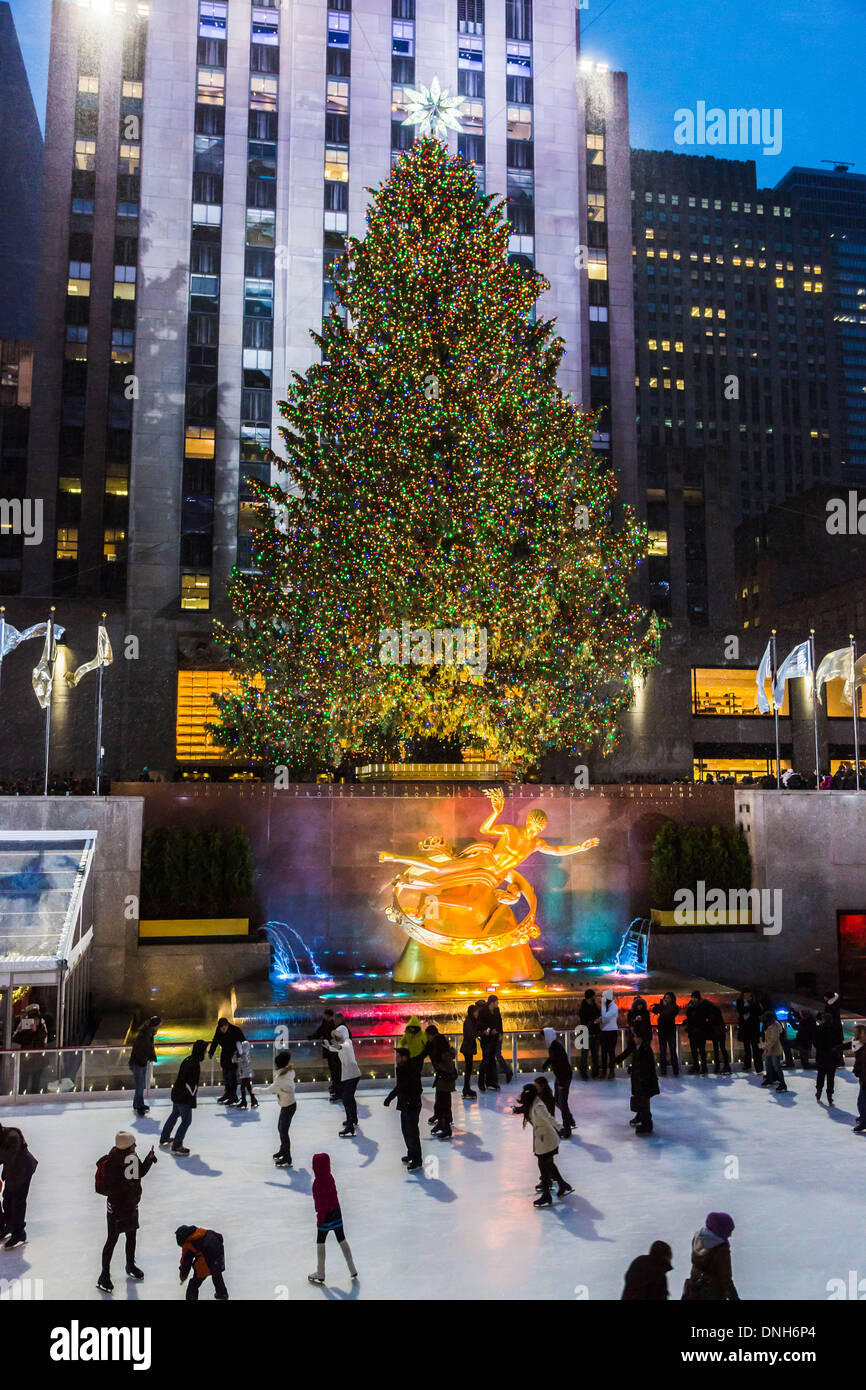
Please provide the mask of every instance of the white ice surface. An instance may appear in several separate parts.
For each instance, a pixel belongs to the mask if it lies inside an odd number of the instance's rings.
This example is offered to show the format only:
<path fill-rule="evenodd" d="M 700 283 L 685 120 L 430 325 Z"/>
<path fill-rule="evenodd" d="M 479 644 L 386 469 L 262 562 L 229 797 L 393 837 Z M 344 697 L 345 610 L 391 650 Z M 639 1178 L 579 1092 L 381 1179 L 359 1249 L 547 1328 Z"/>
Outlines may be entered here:
<path fill-rule="evenodd" d="M 573 1083 L 576 1136 L 562 1144 L 558 1163 L 576 1194 L 543 1211 L 532 1209 L 537 1171 L 528 1130 L 509 1112 L 519 1085 L 466 1102 L 454 1096 L 455 1131 L 452 1143 L 425 1141 L 432 1104 L 426 1080 L 421 1134 L 425 1156 L 438 1162 L 438 1175 L 404 1173 L 398 1113 L 381 1105 L 386 1090 L 359 1092 L 360 1133 L 353 1141 L 337 1138 L 343 1112 L 322 1096 L 301 1094 L 292 1130 L 293 1170 L 275 1170 L 276 1102 L 265 1096 L 258 1111 L 227 1112 L 209 1097 L 197 1109 L 186 1142 L 193 1156 L 177 1161 L 164 1150 L 144 1183 L 137 1259 L 147 1277 L 139 1286 L 125 1279 L 121 1238 L 112 1266 L 116 1299 L 182 1299 L 173 1231 L 180 1223 L 214 1227 L 225 1234 L 228 1288 L 232 1299 L 410 1298 L 573 1299 L 582 1285 L 591 1300 L 620 1298 L 624 1270 L 655 1238 L 669 1241 L 674 1251 L 671 1293 L 679 1298 L 692 1234 L 710 1209 L 729 1211 L 737 1223 L 732 1243 L 735 1280 L 743 1299 L 826 1299 L 828 1280 L 866 1269 L 863 1211 L 866 1138 L 852 1135 L 858 1089 L 850 1071 L 839 1072 L 835 1111 L 814 1102 L 814 1073 L 787 1072 L 790 1094 L 779 1098 L 745 1076 L 665 1079 L 654 1105 L 655 1135 L 638 1139 L 629 1128 L 629 1081 Z M 39 1163 L 30 1194 L 27 1247 L 0 1255 L 0 1277 L 42 1279 L 45 1299 L 102 1299 L 95 1286 L 104 1234 L 105 1201 L 93 1192 L 94 1165 L 120 1127 L 136 1131 L 142 1156 L 157 1139 L 169 1102 L 154 1099 L 149 1116 L 138 1121 L 124 1101 L 58 1103 L 0 1108 L 0 1122 L 21 1126 Z M 326 1289 L 309 1286 L 305 1275 L 316 1267 L 311 1156 L 322 1149 L 330 1152 L 350 1243 L 362 1278 L 353 1289 L 334 1237 L 328 1237 Z"/>

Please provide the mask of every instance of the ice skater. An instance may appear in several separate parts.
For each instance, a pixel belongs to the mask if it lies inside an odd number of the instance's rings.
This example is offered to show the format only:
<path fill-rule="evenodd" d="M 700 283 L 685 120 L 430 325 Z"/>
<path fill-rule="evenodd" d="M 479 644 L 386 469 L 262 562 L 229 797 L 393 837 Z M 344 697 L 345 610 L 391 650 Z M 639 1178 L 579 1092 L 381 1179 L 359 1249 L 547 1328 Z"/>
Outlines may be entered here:
<path fill-rule="evenodd" d="M 739 1301 L 739 1296 L 733 1281 L 729 1239 L 735 1227 L 733 1219 L 726 1213 L 712 1212 L 707 1215 L 705 1224 L 693 1237 L 691 1252 L 691 1272 L 684 1285 L 682 1299 L 692 1301 Z"/>
<path fill-rule="evenodd" d="M 541 1077 L 534 1083 L 525 1085 L 522 1089 L 520 1100 L 513 1113 L 522 1115 L 524 1128 L 531 1123 L 533 1134 L 533 1151 L 537 1159 L 540 1179 L 536 1189 L 540 1194 L 533 1204 L 538 1208 L 552 1205 L 551 1189 L 555 1180 L 558 1184 L 557 1195 L 562 1198 L 574 1190 L 560 1174 L 555 1162 L 559 1147 L 560 1136 L 547 1104 L 539 1093 L 537 1082 L 541 1082 L 550 1090 L 545 1078 Z"/>
<path fill-rule="evenodd" d="M 218 1021 L 207 1055 L 212 1058 L 219 1046 L 220 1052 L 220 1064 L 223 1077 L 224 1093 L 218 1100 L 218 1104 L 233 1105 L 237 1104 L 237 1074 L 234 1059 L 238 1041 L 244 1041 L 245 1036 L 240 1028 L 222 1016 Z"/>
<path fill-rule="evenodd" d="M 474 1060 L 476 1054 L 478 1034 L 477 1007 L 473 1004 L 468 1007 L 466 1015 L 463 1021 L 463 1029 L 460 1047 L 460 1052 L 463 1059 L 463 1088 L 462 1093 L 464 1098 L 477 1098 L 477 1093 L 472 1087 L 472 1079 Z"/>
<path fill-rule="evenodd" d="M 575 1122 L 569 1106 L 569 1093 L 574 1073 L 564 1047 L 557 1037 L 556 1030 L 551 1027 L 545 1027 L 542 1032 L 548 1049 L 548 1055 L 542 1069 L 552 1071 L 554 1078 L 554 1100 L 560 1110 L 562 1122 L 562 1138 L 570 1138 L 575 1127 Z"/>
<path fill-rule="evenodd" d="M 110 1266 L 113 1253 L 121 1233 L 125 1236 L 126 1276 L 140 1282 L 145 1276 L 135 1262 L 137 1234 L 139 1226 L 139 1208 L 142 1192 L 141 1180 L 158 1161 L 153 1146 L 144 1160 L 140 1160 L 136 1152 L 136 1137 L 129 1132 L 119 1131 L 115 1137 L 115 1143 L 109 1153 L 98 1160 L 96 1165 L 95 1188 L 97 1194 L 107 1197 L 107 1239 L 102 1252 L 102 1267 L 96 1286 L 101 1292 L 112 1294 L 114 1288 L 110 1275 Z"/>
<path fill-rule="evenodd" d="M 660 1093 L 655 1060 L 650 1037 L 639 1021 L 630 1031 L 628 1045 L 616 1059 L 617 1065 L 632 1056 L 630 1105 L 634 1115 L 630 1122 L 637 1135 L 644 1136 L 653 1134 L 653 1119 L 651 1111 L 651 1099 Z"/>
<path fill-rule="evenodd" d="M 823 1087 L 826 1083 L 827 1102 L 832 1107 L 834 1103 L 834 1095 L 836 1071 L 842 1061 L 842 1044 L 838 1039 L 838 1025 L 831 1011 L 826 1010 L 820 1014 L 816 1034 L 816 1060 L 817 1064 L 816 1095 L 817 1102 L 821 1103 Z"/>
<path fill-rule="evenodd" d="M 200 1287 L 208 1277 L 212 1278 L 216 1301 L 226 1301 L 229 1297 L 224 1280 L 225 1260 L 223 1236 L 218 1232 L 209 1229 L 191 1226 L 179 1226 L 175 1233 L 175 1239 L 182 1252 L 179 1267 L 180 1283 L 184 1284 L 191 1273 L 186 1292 L 186 1301 L 197 1301 Z"/>
<path fill-rule="evenodd" d="M 30 1184 L 38 1162 L 29 1149 L 21 1130 L 15 1127 L 0 1125 L 0 1169 L 2 1173 L 0 1209 L 0 1239 L 5 1250 L 14 1250 L 26 1244 L 26 1210 Z"/>
<path fill-rule="evenodd" d="M 434 1070 L 435 1103 L 437 1122 L 433 1127 L 431 1133 L 441 1140 L 451 1139 L 453 1118 L 451 1097 L 456 1087 L 457 1072 L 456 1055 L 453 1048 L 446 1038 L 442 1037 L 441 1042 L 431 1060 Z"/>
<path fill-rule="evenodd" d="M 340 1067 L 339 1096 L 345 1111 L 345 1122 L 343 1128 L 339 1133 L 339 1137 L 353 1137 L 358 1123 L 358 1116 L 355 1095 L 360 1077 L 360 1073 L 347 1027 L 341 1024 L 334 1031 L 331 1041 L 325 1040 L 325 1047 L 336 1053 Z M 422 1040 L 418 1068 L 419 1076 L 423 1057 L 423 1040 Z"/>
<path fill-rule="evenodd" d="M 139 1029 L 133 1041 L 129 1061 L 134 1081 L 133 1109 L 139 1117 L 143 1117 L 151 1107 L 146 1105 L 144 1096 L 149 1066 L 157 1061 L 155 1049 L 155 1037 L 162 1019 L 154 1015 Z"/>
<path fill-rule="evenodd" d="M 312 1189 L 317 1221 L 317 1271 L 308 1275 L 308 1282 L 321 1285 L 325 1282 L 326 1241 L 329 1233 L 333 1231 L 348 1268 L 350 1276 L 353 1281 L 359 1277 L 345 1233 L 339 1198 L 335 1182 L 331 1173 L 330 1158 L 326 1152 L 313 1155 L 312 1164 L 314 1176 Z"/>
<path fill-rule="evenodd" d="M 274 1080 L 266 1090 L 276 1095 L 279 1107 L 278 1128 L 280 1147 L 273 1156 L 276 1167 L 292 1167 L 290 1138 L 290 1127 L 297 1109 L 295 1086 L 295 1072 L 291 1066 L 291 1053 L 283 1050 L 274 1057 Z"/>
<path fill-rule="evenodd" d="M 396 1051 L 395 1086 L 383 1102 L 386 1108 L 396 1098 L 398 1111 L 400 1115 L 402 1135 L 406 1146 L 406 1152 L 402 1159 L 410 1173 L 422 1168 L 422 1156 L 419 1126 L 422 1098 L 422 1084 L 420 1075 L 412 1062 L 408 1048 L 400 1046 Z"/>
<path fill-rule="evenodd" d="M 601 1058 L 601 1077 L 610 1080 L 615 1080 L 615 1062 L 619 1029 L 619 1009 L 611 988 L 604 990 L 601 997 L 600 1030 Z"/>
<path fill-rule="evenodd" d="M 330 1039 L 337 1022 L 333 1008 L 329 1007 L 324 1009 L 322 1018 L 315 1032 L 307 1037 L 308 1041 L 323 1041 L 323 1055 L 328 1067 L 329 1077 L 329 1099 L 332 1104 L 339 1103 L 339 1093 L 340 1070 L 337 1056 L 327 1048 L 326 1044 Z"/>
<path fill-rule="evenodd" d="M 659 1046 L 659 1069 L 662 1076 L 666 1076 L 669 1058 L 673 1076 L 679 1076 L 679 1064 L 677 1044 L 677 1015 L 679 1010 L 676 995 L 671 991 L 666 991 L 657 1004 L 651 1005 L 651 1013 L 656 1014 L 656 1023 Z"/>
<path fill-rule="evenodd" d="M 233 1059 L 239 1086 L 239 1100 L 236 1108 L 240 1110 L 247 1110 L 247 1095 L 249 1095 L 251 1108 L 258 1108 L 258 1101 L 253 1091 L 253 1070 L 252 1043 L 244 1039 L 238 1041 Z"/>
<path fill-rule="evenodd" d="M 636 1257 L 626 1272 L 623 1292 L 621 1296 L 622 1301 L 666 1301 L 669 1296 L 667 1276 L 673 1266 L 671 1247 L 664 1241 L 654 1241 L 647 1254 Z"/>
<path fill-rule="evenodd" d="M 777 1093 L 788 1092 L 782 1067 L 783 1050 L 781 1036 L 783 1027 L 772 1011 L 768 1011 L 762 1016 L 763 1034 L 762 1041 L 765 1076 L 761 1087 L 769 1087 L 775 1084 Z"/>
<path fill-rule="evenodd" d="M 197 1040 L 193 1045 L 189 1056 L 181 1062 L 177 1077 L 170 1093 L 172 1109 L 163 1127 L 159 1143 L 160 1148 L 169 1148 L 175 1157 L 188 1157 L 190 1151 L 183 1144 L 192 1119 L 192 1112 L 197 1106 L 196 1096 L 200 1081 L 201 1065 L 207 1049 L 207 1041 Z M 172 1137 L 173 1126 L 180 1121 L 176 1134 Z"/>

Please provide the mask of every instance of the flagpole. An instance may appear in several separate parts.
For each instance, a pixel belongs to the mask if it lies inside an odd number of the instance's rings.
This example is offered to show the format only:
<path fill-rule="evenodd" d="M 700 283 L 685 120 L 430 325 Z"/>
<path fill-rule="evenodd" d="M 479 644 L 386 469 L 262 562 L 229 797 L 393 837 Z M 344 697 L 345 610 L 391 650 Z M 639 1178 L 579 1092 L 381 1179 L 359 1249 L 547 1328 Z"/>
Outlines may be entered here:
<path fill-rule="evenodd" d="M 50 726 L 53 689 L 49 693 L 45 714 L 44 795 L 48 796 L 50 745 Z M 52 606 L 47 626 L 48 643 L 47 648 L 51 664 L 50 675 L 53 680 L 54 659 L 53 655 L 54 637 L 54 615 L 56 608 Z"/>
<path fill-rule="evenodd" d="M 780 760 L 780 745 L 779 712 L 776 699 L 775 690 L 777 658 L 776 645 L 776 629 L 772 629 L 771 636 L 771 661 L 772 669 L 771 680 L 775 729 L 776 769 L 777 790 L 781 788 Z"/>
<path fill-rule="evenodd" d="M 810 638 L 809 636 L 812 682 L 813 714 L 814 736 L 816 768 L 816 789 L 821 781 L 819 755 L 818 722 L 817 709 L 816 665 L 815 655 L 815 630 L 810 628 Z"/>
<path fill-rule="evenodd" d="M 5 606 L 0 606 L 0 680 L 2 680 L 2 668 L 5 645 L 5 630 L 6 626 L 5 611 Z"/>
<path fill-rule="evenodd" d="M 855 760 L 856 790 L 861 790 L 860 773 L 859 734 L 858 695 L 855 676 L 856 654 L 856 642 L 853 634 L 849 634 L 849 639 L 851 650 L 852 672 L 852 696 Z"/>
<path fill-rule="evenodd" d="M 96 796 L 100 796 L 100 789 L 102 758 L 102 747 L 101 743 L 103 718 L 103 666 L 101 662 L 98 667 L 97 720 L 96 761 Z M 97 652 L 100 652 L 100 631 L 98 628 L 97 641 Z M 105 621 L 107 615 L 103 612 L 100 628 Z"/>

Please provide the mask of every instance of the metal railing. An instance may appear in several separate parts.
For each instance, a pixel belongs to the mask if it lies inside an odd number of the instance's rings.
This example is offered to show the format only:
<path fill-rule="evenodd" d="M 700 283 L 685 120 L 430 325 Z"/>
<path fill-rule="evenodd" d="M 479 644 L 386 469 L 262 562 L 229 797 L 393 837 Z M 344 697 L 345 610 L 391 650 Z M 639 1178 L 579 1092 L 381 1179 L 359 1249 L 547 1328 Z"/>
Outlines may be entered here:
<path fill-rule="evenodd" d="M 93 1045 L 56 1049 L 0 1051 L 0 1103 L 18 1099 L 54 1096 L 73 1099 L 91 1095 L 117 1096 L 131 1093 L 135 1086 L 129 1064 L 130 1046 Z M 262 1087 L 272 1080 L 274 1055 L 287 1045 L 298 1084 L 313 1089 L 326 1087 L 330 1076 L 321 1043 L 300 1039 L 287 1042 L 259 1041 L 252 1042 L 253 1086 Z M 395 1050 L 402 1034 L 355 1036 L 352 1040 L 363 1083 L 394 1080 Z M 502 1056 L 516 1076 L 539 1073 L 548 1053 L 540 1031 L 508 1032 L 504 1036 Z M 189 1045 L 157 1046 L 157 1062 L 150 1067 L 146 1094 L 166 1094 L 175 1081 L 181 1063 L 189 1054 Z M 203 1062 L 201 1084 L 206 1089 L 223 1084 L 218 1055 Z M 726 1025 L 725 1045 L 731 1065 L 742 1060 L 742 1045 L 736 1041 L 737 1024 Z M 575 1028 L 557 1032 L 573 1065 L 580 1059 Z M 677 1056 L 685 1067 L 692 1060 L 684 1027 L 677 1026 Z M 459 1052 L 461 1033 L 442 1033 L 457 1051 L 458 1069 L 462 1074 L 464 1062 Z M 845 1020 L 846 1043 L 859 1021 Z M 618 1030 L 617 1051 L 623 1050 L 625 1030 Z M 711 1040 L 706 1043 L 707 1058 L 712 1062 L 713 1049 Z M 791 1049 L 797 1058 L 796 1043 L 791 1039 Z M 480 1060 L 480 1051 L 475 1058 L 475 1072 Z"/>

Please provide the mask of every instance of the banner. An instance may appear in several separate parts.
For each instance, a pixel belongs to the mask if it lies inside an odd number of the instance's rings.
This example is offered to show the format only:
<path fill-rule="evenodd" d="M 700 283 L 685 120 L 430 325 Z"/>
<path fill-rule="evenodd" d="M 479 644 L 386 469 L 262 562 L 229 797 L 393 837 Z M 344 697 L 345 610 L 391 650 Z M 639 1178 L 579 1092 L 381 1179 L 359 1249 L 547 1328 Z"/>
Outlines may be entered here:
<path fill-rule="evenodd" d="M 852 649 L 848 646 L 828 653 L 821 661 L 816 672 L 816 690 L 818 702 L 822 703 L 822 692 L 824 684 L 829 680 L 843 679 L 845 683 L 842 698 L 844 703 L 851 704 L 851 697 L 854 674 L 854 667 Z"/>
<path fill-rule="evenodd" d="M 770 711 L 770 705 L 766 697 L 765 688 L 766 684 L 772 681 L 771 648 L 771 642 L 768 642 L 756 675 L 757 693 L 757 705 L 760 712 L 767 715 Z"/>
<path fill-rule="evenodd" d="M 810 640 L 808 639 L 794 647 L 782 663 L 777 672 L 773 689 L 773 696 L 776 707 L 780 708 L 784 699 L 785 685 L 788 680 L 809 675 L 813 668 L 812 662 Z"/>
<path fill-rule="evenodd" d="M 110 666 L 113 662 L 113 654 L 107 630 L 101 623 L 98 628 L 97 653 L 93 659 L 77 668 L 74 673 L 67 673 L 65 677 L 67 683 L 71 688 L 75 687 L 86 674 L 101 667 Z"/>
<path fill-rule="evenodd" d="M 32 685 L 40 706 L 45 710 L 50 705 L 53 687 L 54 664 L 56 657 L 56 641 L 53 626 L 50 622 L 42 625 L 45 630 L 45 641 L 41 658 L 34 670 L 32 676 Z"/>
<path fill-rule="evenodd" d="M 47 622 L 38 623 L 21 632 L 6 622 L 4 626 L 4 634 L 0 661 L 4 658 L 21 643 L 32 638 L 43 637 L 47 635 L 48 626 Z M 61 639 L 66 631 L 63 626 L 56 624 L 54 630 L 56 638 Z"/>

